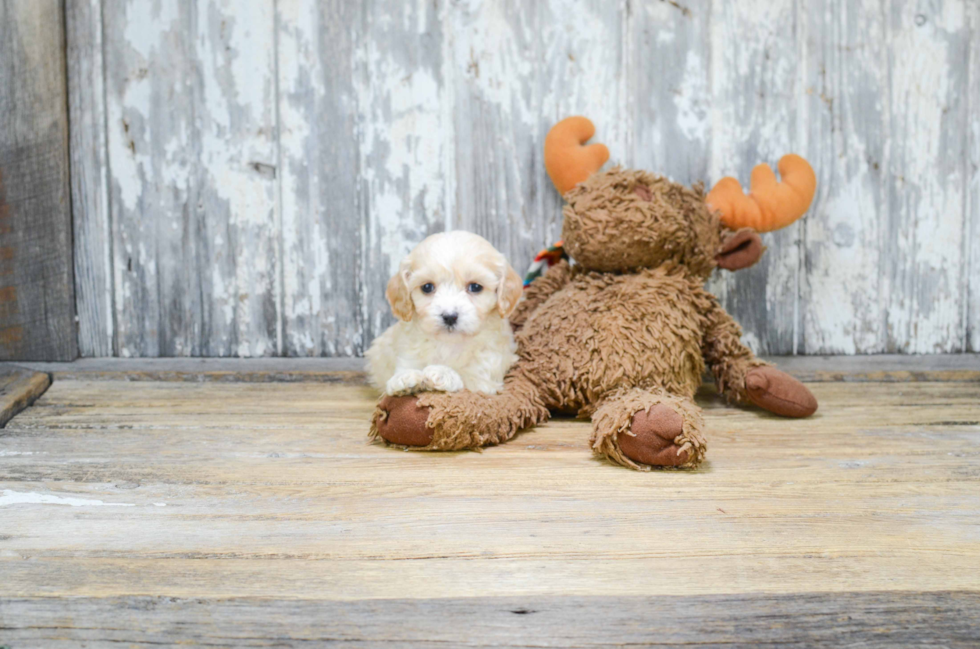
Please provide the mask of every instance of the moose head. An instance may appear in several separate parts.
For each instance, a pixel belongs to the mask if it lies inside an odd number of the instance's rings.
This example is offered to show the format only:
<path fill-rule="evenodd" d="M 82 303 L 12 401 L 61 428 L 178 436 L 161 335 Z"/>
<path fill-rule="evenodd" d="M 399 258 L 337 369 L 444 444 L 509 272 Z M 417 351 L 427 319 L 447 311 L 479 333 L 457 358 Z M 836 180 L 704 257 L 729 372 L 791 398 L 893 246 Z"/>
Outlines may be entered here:
<path fill-rule="evenodd" d="M 545 139 L 545 164 L 552 181 L 565 200 L 563 234 L 564 246 L 575 262 L 586 270 L 605 272 L 627 272 L 669 264 L 685 268 L 690 273 L 706 279 L 717 266 L 732 271 L 749 267 L 758 261 L 765 250 L 759 234 L 784 228 L 805 214 L 814 196 L 817 181 L 811 167 L 800 155 L 784 155 L 778 166 L 782 181 L 778 181 L 769 165 L 759 164 L 751 173 L 751 191 L 747 196 L 736 178 L 722 178 L 706 196 L 700 182 L 689 188 L 652 173 L 616 167 L 606 172 L 598 172 L 610 155 L 604 144 L 585 145 L 596 131 L 590 119 L 574 116 L 555 124 Z"/>

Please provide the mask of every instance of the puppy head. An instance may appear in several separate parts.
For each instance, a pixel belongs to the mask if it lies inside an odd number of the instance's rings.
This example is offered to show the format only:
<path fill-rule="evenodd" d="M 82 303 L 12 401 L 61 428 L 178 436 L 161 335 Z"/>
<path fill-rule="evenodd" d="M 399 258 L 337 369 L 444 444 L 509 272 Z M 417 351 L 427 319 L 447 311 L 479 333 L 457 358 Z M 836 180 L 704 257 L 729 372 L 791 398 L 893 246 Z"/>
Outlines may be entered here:
<path fill-rule="evenodd" d="M 386 295 L 395 315 L 403 321 L 417 320 L 425 332 L 431 335 L 472 335 L 479 332 L 487 318 L 492 316 L 505 317 L 513 311 L 522 294 L 522 279 L 509 265 L 501 253 L 482 237 L 468 232 L 455 231 L 430 236 L 418 245 L 401 264 L 398 272 L 389 281 Z"/>

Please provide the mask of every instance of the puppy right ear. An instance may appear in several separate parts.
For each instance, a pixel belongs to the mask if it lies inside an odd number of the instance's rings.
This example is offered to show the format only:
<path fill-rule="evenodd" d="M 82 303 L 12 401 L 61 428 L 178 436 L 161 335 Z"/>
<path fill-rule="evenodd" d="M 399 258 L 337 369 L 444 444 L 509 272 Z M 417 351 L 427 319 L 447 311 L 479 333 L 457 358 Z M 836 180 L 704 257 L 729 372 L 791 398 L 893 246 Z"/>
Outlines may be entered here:
<path fill-rule="evenodd" d="M 388 283 L 386 291 L 386 297 L 395 316 L 401 320 L 407 322 L 411 321 L 414 314 L 414 305 L 411 299 L 406 280 L 405 271 L 400 270 L 396 274 L 392 276 Z"/>

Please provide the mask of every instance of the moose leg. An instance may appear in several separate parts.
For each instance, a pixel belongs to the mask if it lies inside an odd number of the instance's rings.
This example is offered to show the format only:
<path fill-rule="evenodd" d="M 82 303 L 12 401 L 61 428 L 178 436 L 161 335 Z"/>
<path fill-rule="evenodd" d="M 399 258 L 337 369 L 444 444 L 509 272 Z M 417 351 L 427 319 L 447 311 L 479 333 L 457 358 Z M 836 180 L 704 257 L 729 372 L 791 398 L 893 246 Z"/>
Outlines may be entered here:
<path fill-rule="evenodd" d="M 807 387 L 795 378 L 756 358 L 750 350 L 740 340 L 741 330 L 731 317 L 716 302 L 713 309 L 708 314 L 709 324 L 703 344 L 704 357 L 715 378 L 719 391 L 731 401 L 738 403 L 750 402 L 776 414 L 789 417 L 808 417 L 817 410 L 818 402 Z"/>
<path fill-rule="evenodd" d="M 701 410 L 690 397 L 672 395 L 664 391 L 633 388 L 612 392 L 601 400 L 592 415 L 593 429 L 591 444 L 594 453 L 626 467 L 638 470 L 648 470 L 652 467 L 693 467 L 700 463 L 706 451 L 706 445 L 702 435 L 704 426 Z"/>
<path fill-rule="evenodd" d="M 413 396 L 396 397 L 386 396 L 381 399 L 372 418 L 371 438 L 380 438 L 387 443 L 425 450 L 460 450 L 500 444 L 508 440 L 521 430 L 547 420 L 550 414 L 542 402 L 539 390 L 526 378 L 510 376 L 501 394 L 491 395 L 464 390 L 456 393 L 440 393 L 428 392 Z"/>

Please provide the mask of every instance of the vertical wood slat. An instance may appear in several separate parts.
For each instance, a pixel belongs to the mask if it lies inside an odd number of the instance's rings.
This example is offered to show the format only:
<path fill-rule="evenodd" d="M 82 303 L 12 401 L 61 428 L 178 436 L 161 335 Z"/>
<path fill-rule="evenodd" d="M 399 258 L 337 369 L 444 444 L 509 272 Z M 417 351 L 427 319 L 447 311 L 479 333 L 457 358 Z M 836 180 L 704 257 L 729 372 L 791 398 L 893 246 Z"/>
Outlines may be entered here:
<path fill-rule="evenodd" d="M 597 1 L 578 3 L 565 0 L 537 3 L 533 9 L 519 3 L 477 3 L 457 6 L 449 13 L 448 38 L 451 44 L 447 76 L 454 83 L 453 107 L 455 210 L 452 216 L 453 227 L 475 231 L 490 240 L 521 272 L 538 251 L 561 237 L 561 200 L 543 168 L 542 149 L 545 133 L 558 119 L 573 114 L 588 114 L 597 126 L 596 140 L 608 144 L 615 160 L 626 154 L 628 124 L 621 85 L 625 64 L 622 48 L 618 44 L 624 28 L 624 3 Z"/>
<path fill-rule="evenodd" d="M 542 197 L 538 201 L 541 207 L 532 211 L 527 220 L 532 223 L 540 221 L 547 225 L 546 240 L 528 249 L 511 251 L 511 260 L 522 274 L 536 252 L 560 238 L 562 230 L 562 210 L 564 203 L 548 177 L 543 164 L 543 140 L 550 128 L 560 120 L 571 115 L 588 115 L 598 129 L 594 140 L 606 144 L 610 151 L 609 167 L 616 164 L 631 167 L 634 163 L 633 146 L 635 130 L 631 108 L 634 89 L 631 80 L 633 34 L 630 29 L 630 0 L 590 0 L 586 2 L 571 0 L 555 0 L 547 4 L 539 4 L 539 24 L 545 37 L 543 41 L 547 58 L 540 75 L 542 101 L 539 122 L 539 139 L 531 157 Z"/>
<path fill-rule="evenodd" d="M 63 6 L 58 0 L 35 1 L 0 0 L 0 207 L 0 360 L 73 360 L 77 354 L 72 263 L 72 247 L 68 158 L 68 131 Z"/>
<path fill-rule="evenodd" d="M 451 175 L 451 121 L 445 93 L 443 19 L 438 5 L 424 0 L 409 2 L 378 0 L 367 3 L 328 3 L 317 8 L 313 3 L 288 0 L 278 3 L 279 100 L 283 173 L 282 196 L 284 251 L 284 313 L 285 353 L 292 355 L 358 355 L 376 335 L 392 321 L 384 295 L 386 284 L 403 256 L 423 237 L 446 228 L 452 204 Z"/>
<path fill-rule="evenodd" d="M 209 32 L 206 23 L 229 12 L 219 0 L 186 4 L 178 24 L 124 19 L 136 3 L 106 0 L 112 206 L 142 200 L 114 223 L 115 285 L 99 278 L 94 259 L 79 259 L 80 341 L 87 354 L 114 337 L 101 303 L 116 297 L 120 354 L 357 355 L 390 320 L 383 287 L 401 256 L 424 235 L 451 226 L 477 230 L 505 251 L 518 268 L 560 232 L 560 202 L 540 165 L 540 142 L 553 121 L 573 112 L 590 115 L 617 162 L 661 172 L 686 183 L 731 173 L 746 181 L 752 166 L 796 149 L 813 160 L 821 181 L 819 197 L 805 222 L 766 237 L 770 250 L 761 266 L 712 283 L 759 353 L 855 353 L 885 351 L 956 351 L 980 344 L 977 272 L 977 104 L 965 98 L 977 88 L 975 8 L 968 0 L 922 5 L 909 2 L 755 2 L 670 3 L 654 1 L 510 3 L 314 3 L 307 0 L 268 0 L 248 18 L 258 74 L 234 73 L 235 53 L 220 61 L 227 34 Z M 118 119 L 127 111 L 144 112 L 149 105 L 158 116 L 155 132 L 129 143 Z M 155 39 L 169 46 L 120 76 L 134 33 L 145 50 Z M 258 180 L 238 173 L 251 119 L 256 130 Z M 261 198 L 258 211 L 215 194 L 244 186 Z M 272 85 L 271 92 L 232 97 L 216 73 L 231 66 L 234 92 Z M 250 113 L 220 134 L 221 114 Z M 252 227 L 231 246 L 229 234 L 248 219 Z M 213 144 L 209 160 L 195 160 L 209 141 Z M 99 242 L 82 229 L 81 240 Z"/>
<path fill-rule="evenodd" d="M 78 317 L 78 339 L 79 355 L 87 357 L 98 357 L 115 355 L 112 232 L 109 212 L 108 181 L 109 176 L 106 133 L 105 82 L 103 72 L 102 0 L 69 0 L 65 6 L 71 165 L 72 218 L 74 232 L 74 264 Z"/>
<path fill-rule="evenodd" d="M 104 0 L 108 143 L 115 261 L 117 345 L 120 356 L 227 355 L 262 356 L 278 352 L 279 312 L 277 286 L 279 240 L 276 207 L 276 125 L 273 11 L 269 1 L 232 7 L 216 0 L 175 3 L 147 3 L 135 0 Z"/>
<path fill-rule="evenodd" d="M 885 275 L 884 338 L 886 352 L 928 353 L 963 349 L 962 311 L 962 288 L 964 227 L 963 218 L 966 134 L 962 132 L 966 94 L 966 64 L 969 50 L 965 17 L 966 3 L 956 0 L 927 4 L 904 0 L 892 0 L 885 5 L 886 41 L 889 46 L 888 141 L 890 150 L 886 158 L 885 195 L 888 217 L 884 225 L 881 249 Z"/>
<path fill-rule="evenodd" d="M 731 2 L 711 2 L 711 117 L 712 123 L 709 176 L 712 183 L 729 174 L 747 186 L 752 168 L 757 164 L 775 165 L 781 155 L 793 152 L 802 144 L 797 138 L 798 103 L 799 92 L 797 75 L 798 65 L 797 14 L 794 0 Z M 710 286 L 725 307 L 743 327 L 747 344 L 758 354 L 794 354 L 797 350 L 797 289 L 802 225 L 798 222 L 782 230 L 762 236 L 768 249 L 761 261 L 751 268 L 733 273 L 721 271 L 714 276 Z"/>
<path fill-rule="evenodd" d="M 363 288 L 361 297 L 363 349 L 394 320 L 384 296 L 387 282 L 404 256 L 425 236 L 445 229 L 451 204 L 451 123 L 444 80 L 444 38 L 441 5 L 430 0 L 370 0 L 362 3 L 363 21 L 354 28 L 358 38 L 354 64 L 354 85 L 359 101 L 358 129 L 359 137 L 359 218 L 364 229 L 361 265 Z"/>
<path fill-rule="evenodd" d="M 289 356 L 353 356 L 364 350 L 361 309 L 364 278 L 361 263 L 364 230 L 359 209 L 358 97 L 354 86 L 355 28 L 363 21 L 356 3 L 340 0 L 313 3 L 299 0 L 281 0 L 277 3 L 278 93 L 281 163 L 280 173 L 283 252 L 283 353 Z"/>
<path fill-rule="evenodd" d="M 967 2 L 967 21 L 970 37 L 968 67 L 967 101 L 964 137 L 968 147 L 964 162 L 967 187 L 964 215 L 968 235 L 967 239 L 966 282 L 964 294 L 964 316 L 966 330 L 965 351 L 980 352 L 980 3 Z"/>
<path fill-rule="evenodd" d="M 541 190 L 540 157 L 535 155 L 541 143 L 538 120 L 541 99 L 537 83 L 540 78 L 535 66 L 548 67 L 541 43 L 548 38 L 540 29 L 537 11 L 509 0 L 502 2 L 469 3 L 458 5 L 448 12 L 449 57 L 446 63 L 447 75 L 453 82 L 453 108 L 455 207 L 450 219 L 453 227 L 473 231 L 485 237 L 510 258 L 525 257 L 531 247 L 539 249 L 546 236 L 545 227 L 532 205 L 537 192 Z"/>
<path fill-rule="evenodd" d="M 632 68 L 628 82 L 633 86 L 631 94 L 632 111 L 631 118 L 635 134 L 632 166 L 662 174 L 687 185 L 707 181 L 711 156 L 712 125 L 710 80 L 711 50 L 711 12 L 705 7 L 685 6 L 676 2 L 636 3 L 630 15 L 632 38 Z"/>
<path fill-rule="evenodd" d="M 829 0 L 809 5 L 803 19 L 806 43 L 804 76 L 807 154 L 818 176 L 818 192 L 804 226 L 806 243 L 804 280 L 801 286 L 802 330 L 801 352 L 850 354 L 883 352 L 882 323 L 884 306 L 878 269 L 882 261 L 879 243 L 887 213 L 883 183 L 887 137 L 886 103 L 881 100 L 888 92 L 884 15 L 879 0 Z"/>

